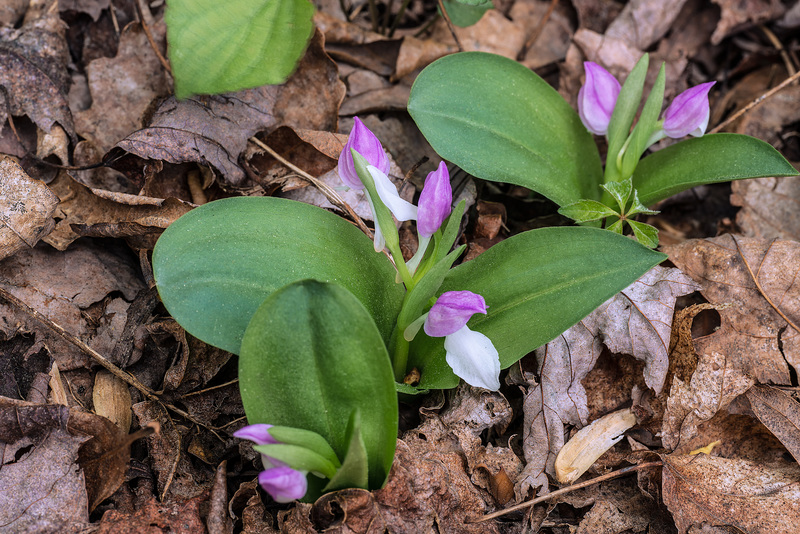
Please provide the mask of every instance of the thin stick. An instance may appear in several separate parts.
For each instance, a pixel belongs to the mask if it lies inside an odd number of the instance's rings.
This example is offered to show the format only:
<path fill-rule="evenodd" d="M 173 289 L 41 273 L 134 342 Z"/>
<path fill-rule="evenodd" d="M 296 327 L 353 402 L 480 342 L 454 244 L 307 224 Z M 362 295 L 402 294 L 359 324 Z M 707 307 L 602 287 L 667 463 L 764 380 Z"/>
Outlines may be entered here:
<path fill-rule="evenodd" d="M 771 30 L 762 24 L 759 28 L 773 45 L 779 52 L 783 59 L 789 75 L 794 75 L 797 71 L 787 51 L 781 42 Z"/>
<path fill-rule="evenodd" d="M 313 185 L 334 205 L 346 213 L 351 218 L 358 228 L 372 239 L 372 233 L 344 199 L 332 188 L 327 184 L 299 168 L 284 158 L 270 147 L 255 137 L 251 137 L 250 141 L 266 151 L 277 160 L 288 168 L 292 170 L 308 181 Z"/>
<path fill-rule="evenodd" d="M 533 46 L 540 36 L 545 26 L 549 20 L 555 8 L 559 2 L 559 0 L 551 0 L 550 6 L 545 14 L 540 21 L 538 25 L 525 44 L 517 57 L 521 61 L 532 46 Z"/>
<path fill-rule="evenodd" d="M 162 405 L 184 418 L 210 431 L 220 440 L 224 441 L 213 429 L 198 420 L 183 410 L 160 400 L 157 394 L 151 389 L 142 383 L 133 375 L 121 369 L 76 337 L 57 324 L 10 293 L 4 288 L 0 287 L 0 298 L 8 302 L 26 313 L 49 328 L 66 341 L 72 344 L 114 375 L 141 392 L 145 397 Z"/>
<path fill-rule="evenodd" d="M 379 29 L 377 8 L 375 0 L 368 0 L 369 11 L 371 20 L 372 31 L 377 33 Z"/>
<path fill-rule="evenodd" d="M 144 12 L 145 7 L 142 4 L 144 0 L 138 0 L 135 3 L 139 16 L 141 20 L 141 24 L 150 45 L 160 62 L 167 72 L 172 76 L 172 71 L 168 62 L 161 53 L 158 48 L 148 26 L 145 21 Z"/>
<path fill-rule="evenodd" d="M 788 78 L 772 89 L 763 94 L 738 111 L 733 115 L 707 133 L 716 133 L 718 132 L 744 114 L 762 103 L 776 93 L 800 78 L 800 71 L 799 71 Z"/>
<path fill-rule="evenodd" d="M 587 487 L 619 477 L 628 475 L 636 471 L 652 467 L 659 467 L 663 465 L 662 461 L 653 461 L 624 468 L 590 480 L 563 488 L 526 502 L 486 515 L 475 521 L 471 521 L 468 523 L 478 523 L 493 519 L 505 515 L 509 513 L 527 508 L 573 491 Z"/>
<path fill-rule="evenodd" d="M 411 0 L 404 0 L 400 7 L 397 14 L 394 19 L 388 33 L 387 37 L 390 38 L 393 36 L 396 29 L 404 15 L 407 8 Z"/>
<path fill-rule="evenodd" d="M 456 34 L 454 25 L 451 20 L 445 8 L 442 0 L 437 0 L 440 10 L 450 32 L 460 52 L 463 52 L 464 50 Z"/>

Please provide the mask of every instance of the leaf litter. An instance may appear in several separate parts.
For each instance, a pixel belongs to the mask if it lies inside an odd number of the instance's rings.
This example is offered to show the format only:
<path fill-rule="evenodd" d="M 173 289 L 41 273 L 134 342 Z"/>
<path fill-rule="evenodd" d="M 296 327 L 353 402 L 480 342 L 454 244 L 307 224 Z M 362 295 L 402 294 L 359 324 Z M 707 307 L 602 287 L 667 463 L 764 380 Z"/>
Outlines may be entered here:
<path fill-rule="evenodd" d="M 701 1 L 498 0 L 475 26 L 456 29 L 457 43 L 431 2 L 412 1 L 394 37 L 372 31 L 366 2 L 318 2 L 317 34 L 288 84 L 178 102 L 171 96 L 171 80 L 144 32 L 149 30 L 159 54 L 165 54 L 163 4 L 143 5 L 141 21 L 133 2 L 10 2 L 0 10 L 0 153 L 17 158 L 0 161 L 3 218 L 2 287 L 109 360 L 114 373 L 17 306 L 3 302 L 0 326 L 0 426 L 2 438 L 2 528 L 16 531 L 209 532 L 608 532 L 791 531 L 798 515 L 798 322 L 797 180 L 766 178 L 737 183 L 705 190 L 729 209 L 724 216 L 685 210 L 680 232 L 664 248 L 676 268 L 656 268 L 564 334 L 512 366 L 498 394 L 467 387 L 405 405 L 396 460 L 386 487 L 379 491 L 343 490 L 308 504 L 274 505 L 253 481 L 260 466 L 255 454 L 229 435 L 244 422 L 233 357 L 186 335 L 157 305 L 146 256 L 162 229 L 197 204 L 235 194 L 279 194 L 332 208 L 313 186 L 248 141 L 254 136 L 313 177 L 336 187 L 335 164 L 353 115 L 359 114 L 393 152 L 393 174 L 411 197 L 438 160 L 405 113 L 405 102 L 416 74 L 433 60 L 462 48 L 500 53 L 533 68 L 572 101 L 580 88 L 583 60 L 597 61 L 622 79 L 645 50 L 668 63 L 667 98 L 698 82 L 723 79 L 711 124 L 774 87 L 798 66 L 780 50 L 797 46 L 788 32 L 798 24 L 793 9 L 776 0 Z M 662 455 L 661 477 L 653 469 L 556 496 L 556 504 L 482 523 L 469 522 L 555 489 L 555 455 L 580 429 L 618 409 L 635 415 L 636 425 L 581 476 L 581 481 Z M 554 222 L 545 205 L 518 188 L 476 183 L 455 171 L 457 191 L 478 205 L 462 236 L 471 257 L 516 232 Z M 787 87 L 729 127 L 769 141 L 797 163 L 795 87 Z M 103 164 L 98 169 L 46 171 L 36 159 L 67 165 Z M 409 255 L 417 245 L 412 231 L 400 228 Z M 360 216 L 367 211 L 362 199 L 344 197 Z M 406 180 L 405 173 L 425 156 L 431 158 Z M 396 15 L 398 3 L 375 1 Z M 667 211 L 653 219 L 670 225 Z M 119 377 L 135 376 L 140 388 Z"/>

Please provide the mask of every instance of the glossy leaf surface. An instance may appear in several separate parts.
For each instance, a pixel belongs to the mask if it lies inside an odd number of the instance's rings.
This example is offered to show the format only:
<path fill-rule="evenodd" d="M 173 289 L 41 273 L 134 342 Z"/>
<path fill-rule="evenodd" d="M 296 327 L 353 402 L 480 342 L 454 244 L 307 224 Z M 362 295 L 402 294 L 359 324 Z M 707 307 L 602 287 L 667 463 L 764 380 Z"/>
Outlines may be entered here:
<path fill-rule="evenodd" d="M 553 88 L 533 72 L 513 60 L 487 53 L 469 52 L 446 56 L 429 65 L 417 78 L 412 89 L 407 109 L 437 153 L 477 177 L 488 180 L 522 185 L 542 194 L 560 205 L 568 204 L 584 198 L 599 200 L 602 171 L 597 149 L 591 136 L 581 122 L 579 116 Z"/>
<path fill-rule="evenodd" d="M 338 285 L 307 280 L 291 284 L 272 294 L 257 310 L 243 338 L 239 362 L 239 375 L 241 396 L 250 424 L 263 423 L 291 426 L 313 431 L 325 437 L 339 458 L 344 462 L 353 438 L 347 431 L 348 423 L 354 410 L 360 411 L 360 431 L 369 461 L 369 487 L 376 490 L 383 484 L 390 469 L 394 453 L 398 420 L 397 401 L 391 363 L 384 342 L 367 310 L 351 293 Z"/>
<path fill-rule="evenodd" d="M 625 288 L 667 257 L 642 246 L 630 239 L 608 231 L 594 228 L 562 227 L 540 229 L 521 233 L 494 246 L 476 258 L 461 265 L 450 271 L 439 291 L 469 290 L 483 296 L 488 306 L 488 315 L 474 315 L 467 326 L 488 336 L 499 352 L 502 367 L 506 368 L 528 353 L 559 335 L 619 291 Z M 432 338 L 420 333 L 412 344 L 409 366 L 416 366 L 423 371 L 420 387 L 433 389 L 456 387 L 458 379 L 446 364 L 442 338 Z"/>
<path fill-rule="evenodd" d="M 237 197 L 212 202 L 190 212 L 171 225 L 157 242 L 153 255 L 153 270 L 161 298 L 171 315 L 191 334 L 206 342 L 234 353 L 238 353 L 244 331 L 258 307 L 271 293 L 287 284 L 307 278 L 335 282 L 351 291 L 368 309 L 385 339 L 389 339 L 404 296 L 403 288 L 394 282 L 395 271 L 385 256 L 374 252 L 371 241 L 351 224 L 324 210 L 300 202 L 268 197 Z"/>

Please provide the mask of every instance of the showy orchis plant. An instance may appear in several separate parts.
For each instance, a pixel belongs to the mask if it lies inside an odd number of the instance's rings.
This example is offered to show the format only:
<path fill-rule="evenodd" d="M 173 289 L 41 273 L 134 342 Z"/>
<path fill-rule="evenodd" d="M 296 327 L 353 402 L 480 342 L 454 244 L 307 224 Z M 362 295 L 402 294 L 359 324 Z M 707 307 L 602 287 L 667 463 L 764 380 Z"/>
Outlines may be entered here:
<path fill-rule="evenodd" d="M 427 177 L 417 207 L 401 198 L 389 177 L 389 161 L 382 145 L 358 118 L 338 160 L 340 177 L 349 188 L 364 189 L 376 228 L 373 243 L 353 225 L 320 208 L 284 199 L 259 197 L 228 198 L 199 207 L 172 224 L 159 239 L 153 252 L 153 271 L 164 306 L 188 332 L 206 342 L 238 354 L 241 398 L 250 424 L 235 435 L 255 442 L 265 468 L 258 480 L 276 500 L 315 499 L 324 492 L 350 487 L 373 489 L 383 486 L 392 464 L 398 420 L 397 390 L 412 395 L 433 388 L 455 388 L 460 378 L 474 386 L 497 390 L 501 371 L 568 328 L 665 258 L 627 238 L 595 228 L 545 228 L 513 236 L 467 263 L 451 268 L 466 246 L 454 247 L 464 211 L 464 201 L 453 207 L 448 171 L 443 163 Z M 417 220 L 419 251 L 405 263 L 393 214 L 398 220 Z M 408 376 L 419 376 L 419 383 L 406 383 Z"/>
<path fill-rule="evenodd" d="M 646 207 L 696 185 L 767 176 L 791 176 L 799 174 L 772 146 L 751 137 L 737 134 L 703 135 L 709 120 L 708 94 L 715 82 L 702 83 L 678 95 L 662 115 L 666 71 L 663 65 L 634 125 L 634 119 L 640 107 L 649 59 L 645 53 L 622 85 L 602 67 L 592 62 L 585 62 L 585 82 L 578 94 L 578 113 L 546 82 L 517 62 L 491 54 L 470 52 L 447 56 L 431 64 L 416 78 L 407 107 L 423 134 L 439 154 L 481 179 L 522 185 L 545 196 L 561 206 L 560 212 L 580 222 L 607 221 L 609 230 L 622 233 L 625 222 L 630 225 L 637 239 L 648 246 L 657 246 L 657 231 L 652 226 L 630 219 L 639 214 L 655 214 Z M 688 135 L 694 136 L 642 158 L 646 150 L 663 137 L 682 138 Z M 592 134 L 607 136 L 608 152 L 604 169 Z"/>

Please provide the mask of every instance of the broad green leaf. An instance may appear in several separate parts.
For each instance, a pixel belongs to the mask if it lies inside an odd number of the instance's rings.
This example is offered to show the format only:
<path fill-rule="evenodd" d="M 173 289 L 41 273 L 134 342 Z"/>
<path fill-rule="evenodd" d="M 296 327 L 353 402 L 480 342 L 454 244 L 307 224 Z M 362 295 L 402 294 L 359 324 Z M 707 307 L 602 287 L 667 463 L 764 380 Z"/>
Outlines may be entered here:
<path fill-rule="evenodd" d="M 453 24 L 460 27 L 467 27 L 476 23 L 481 19 L 485 12 L 494 7 L 491 0 L 443 0 L 444 7 Z"/>
<path fill-rule="evenodd" d="M 655 130 L 657 121 L 663 105 L 663 99 L 665 88 L 665 66 L 663 62 L 653 87 L 643 108 L 638 121 L 631 134 L 631 140 L 623 156 L 621 173 L 623 178 L 631 177 L 642 155 L 646 149 L 648 141 Z"/>
<path fill-rule="evenodd" d="M 436 61 L 423 70 L 414 83 L 407 109 L 437 153 L 475 176 L 487 180 L 517 184 L 531 189 L 549 198 L 561 206 L 586 198 L 599 200 L 602 171 L 599 156 L 592 137 L 581 122 L 577 114 L 553 88 L 533 72 L 513 60 L 492 54 L 476 52 L 467 52 L 447 56 Z"/>
<path fill-rule="evenodd" d="M 307 0 L 168 0 L 165 16 L 169 49 L 169 58 L 175 81 L 175 90 L 177 98 L 185 98 L 193 94 L 216 94 L 269 84 L 281 84 L 291 74 L 302 55 L 313 32 L 313 5 Z"/>
<path fill-rule="evenodd" d="M 649 64 L 649 54 L 643 54 L 626 79 L 622 87 L 609 123 L 608 134 L 609 145 L 604 182 L 618 181 L 621 177 L 621 170 L 617 164 L 617 158 L 619 153 L 629 136 L 632 123 L 640 104 L 646 75 Z"/>
<path fill-rule="evenodd" d="M 355 409 L 361 411 L 361 429 L 369 462 L 369 487 L 376 490 L 384 483 L 393 460 L 398 420 L 397 401 L 391 363 L 383 339 L 366 309 L 350 292 L 335 284 L 307 280 L 292 283 L 269 296 L 255 313 L 243 338 L 239 361 L 239 376 L 241 396 L 249 422 L 273 424 L 302 428 L 322 435 L 340 458 L 345 458 L 350 444 L 346 425 Z"/>
<path fill-rule="evenodd" d="M 252 448 L 258 452 L 286 464 L 292 468 L 297 470 L 315 472 L 330 478 L 336 473 L 336 466 L 324 457 L 311 450 L 301 446 L 285 444 L 267 444 L 265 445 L 257 445 Z"/>
<path fill-rule="evenodd" d="M 467 326 L 488 336 L 498 350 L 502 367 L 506 368 L 528 353 L 551 340 L 584 317 L 609 298 L 632 283 L 651 268 L 664 260 L 667 256 L 648 249 L 630 239 L 605 230 L 581 227 L 562 227 L 532 230 L 514 236 L 494 246 L 479 256 L 451 270 L 438 292 L 468 290 L 483 295 L 488 306 L 488 315 L 475 314 Z M 459 382 L 445 361 L 443 338 L 430 338 L 421 332 L 412 344 L 410 364 L 422 370 L 421 388 L 439 389 L 454 387 Z"/>
<path fill-rule="evenodd" d="M 347 435 L 349 439 L 349 445 L 341 467 L 337 470 L 336 474 L 324 488 L 325 492 L 349 488 L 359 488 L 368 489 L 368 462 L 366 446 L 361 432 L 360 411 L 355 409 L 348 423 Z"/>
<path fill-rule="evenodd" d="M 271 293 L 287 284 L 307 278 L 335 282 L 351 291 L 368 309 L 385 339 L 389 340 L 405 291 L 394 282 L 395 270 L 383 255 L 374 252 L 371 241 L 350 223 L 320 208 L 289 200 L 267 197 L 237 197 L 212 202 L 189 212 L 170 226 L 159 239 L 153 252 L 153 269 L 160 296 L 170 314 L 192 335 L 208 343 L 234 353 L 238 353 L 244 331 L 257 308 Z"/>
<path fill-rule="evenodd" d="M 562 207 L 558 210 L 559 214 L 572 219 L 578 224 L 615 216 L 619 218 L 620 214 L 603 204 L 597 201 L 585 199 Z"/>
<path fill-rule="evenodd" d="M 319 434 L 305 429 L 283 426 L 273 426 L 267 431 L 274 439 L 281 443 L 285 444 L 302 446 L 320 455 L 332 463 L 335 467 L 339 467 L 340 462 L 327 440 Z"/>
<path fill-rule="evenodd" d="M 638 192 L 642 204 L 648 206 L 688 189 L 699 185 L 760 177 L 793 176 L 798 174 L 797 170 L 776 150 L 769 144 L 752 137 L 738 134 L 721 133 L 685 140 L 643 158 L 637 167 L 633 183 Z"/>

